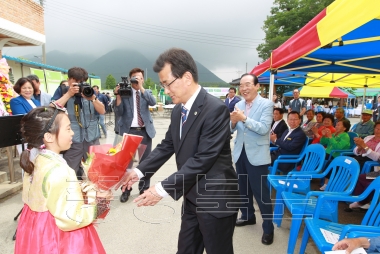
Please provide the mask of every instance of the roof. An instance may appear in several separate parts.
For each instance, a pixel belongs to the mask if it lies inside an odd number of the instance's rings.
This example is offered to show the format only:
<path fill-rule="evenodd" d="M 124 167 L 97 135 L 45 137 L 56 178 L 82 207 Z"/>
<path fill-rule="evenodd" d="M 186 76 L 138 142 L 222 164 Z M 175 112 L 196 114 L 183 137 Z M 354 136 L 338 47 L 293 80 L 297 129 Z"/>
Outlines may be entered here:
<path fill-rule="evenodd" d="M 2 55 L 2 57 L 8 60 L 14 61 L 19 63 L 26 64 L 31 66 L 38 67 L 45 69 L 46 69 L 63 72 L 63 73 L 67 73 L 69 71 L 66 69 L 62 68 L 45 64 L 40 63 L 32 61 L 25 59 L 23 59 L 6 55 Z M 90 78 L 100 79 L 100 77 L 99 76 L 89 75 Z"/>

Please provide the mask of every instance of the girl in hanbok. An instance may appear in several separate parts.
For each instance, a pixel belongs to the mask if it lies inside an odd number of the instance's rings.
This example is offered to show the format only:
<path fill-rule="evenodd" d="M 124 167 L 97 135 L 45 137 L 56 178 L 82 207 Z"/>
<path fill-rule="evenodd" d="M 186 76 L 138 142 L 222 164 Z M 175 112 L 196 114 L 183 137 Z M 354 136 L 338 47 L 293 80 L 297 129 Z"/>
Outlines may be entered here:
<path fill-rule="evenodd" d="M 37 107 L 24 116 L 21 122 L 21 132 L 29 148 L 22 153 L 20 159 L 20 165 L 26 172 L 24 176 L 22 197 L 24 205 L 17 230 L 15 249 L 15 253 L 65 253 L 69 254 L 80 253 L 106 253 L 95 229 L 93 223 L 96 219 L 98 214 L 102 214 L 105 208 L 103 204 L 108 200 L 112 199 L 112 193 L 97 191 L 95 187 L 86 183 L 78 182 L 75 171 L 69 167 L 64 159 L 59 155 L 61 151 L 67 150 L 71 147 L 73 132 L 70 126 L 70 121 L 64 109 L 54 104 L 55 108 L 51 107 Z M 39 152 L 33 162 L 29 158 L 31 148 L 38 148 Z"/>

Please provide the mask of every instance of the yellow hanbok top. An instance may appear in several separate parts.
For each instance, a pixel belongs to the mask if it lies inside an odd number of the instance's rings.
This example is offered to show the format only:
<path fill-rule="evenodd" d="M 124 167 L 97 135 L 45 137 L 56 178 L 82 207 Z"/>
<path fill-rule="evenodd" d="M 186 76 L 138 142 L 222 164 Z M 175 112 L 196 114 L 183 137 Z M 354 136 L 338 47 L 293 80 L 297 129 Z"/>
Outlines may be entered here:
<path fill-rule="evenodd" d="M 22 196 L 23 202 L 27 204 L 32 211 L 39 212 L 44 212 L 49 211 L 54 217 L 58 228 L 64 231 L 70 231 L 84 227 L 92 223 L 97 218 L 97 209 L 96 205 L 85 204 L 81 188 L 76 176 L 75 171 L 67 165 L 66 161 L 60 155 L 48 150 L 41 150 L 34 162 L 34 172 L 31 174 L 25 173 L 23 184 L 23 191 Z"/>

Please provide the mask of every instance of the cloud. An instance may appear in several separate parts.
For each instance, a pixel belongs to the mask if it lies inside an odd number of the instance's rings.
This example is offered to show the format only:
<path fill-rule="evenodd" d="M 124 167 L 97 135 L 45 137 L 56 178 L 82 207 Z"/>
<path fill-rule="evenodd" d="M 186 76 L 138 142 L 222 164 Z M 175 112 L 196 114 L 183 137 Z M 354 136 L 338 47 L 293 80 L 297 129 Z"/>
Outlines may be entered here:
<path fill-rule="evenodd" d="M 241 0 L 230 1 L 200 0 L 185 1 L 181 0 L 166 0 L 162 1 L 150 0 L 142 0 L 138 2 L 132 2 L 121 0 L 100 1 L 84 0 L 56 0 L 52 1 L 45 1 L 45 31 L 47 42 L 46 51 L 58 50 L 69 53 L 81 52 L 100 56 L 116 48 L 129 48 L 137 50 L 153 61 L 162 51 L 171 47 L 182 47 L 191 53 L 195 59 L 211 70 L 215 70 L 215 74 L 227 81 L 237 77 L 237 71 L 245 71 L 247 62 L 249 72 L 260 60 L 257 55 L 256 48 L 262 41 L 264 34 L 261 28 L 266 17 L 270 13 L 271 1 L 263 1 L 255 0 L 251 1 Z M 29 47 L 27 48 L 5 48 L 3 53 L 15 56 L 26 54 L 34 54 L 41 55 L 41 47 Z"/>

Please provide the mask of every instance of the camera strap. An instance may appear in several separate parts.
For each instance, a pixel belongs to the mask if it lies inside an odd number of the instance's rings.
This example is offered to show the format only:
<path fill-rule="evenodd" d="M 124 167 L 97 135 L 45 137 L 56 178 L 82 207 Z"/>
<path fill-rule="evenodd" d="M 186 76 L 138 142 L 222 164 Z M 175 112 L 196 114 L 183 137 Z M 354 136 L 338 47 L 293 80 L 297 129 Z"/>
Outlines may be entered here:
<path fill-rule="evenodd" d="M 80 111 L 82 111 L 82 112 L 84 116 L 84 121 L 86 122 L 85 116 L 85 112 L 81 110 L 84 108 L 83 107 L 83 103 L 82 98 L 78 97 L 76 97 L 74 103 L 74 111 L 76 119 L 80 127 L 86 129 L 89 127 L 90 123 L 90 121 L 87 126 L 83 126 L 82 122 L 81 124 Z M 92 115 L 90 103 L 89 101 L 88 104 L 90 115 L 90 120 L 92 117 Z"/>

